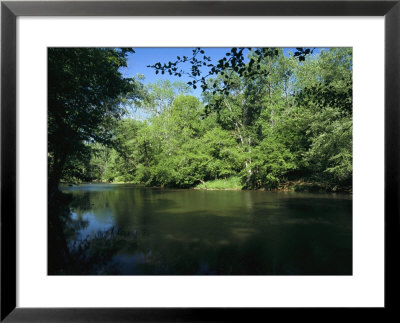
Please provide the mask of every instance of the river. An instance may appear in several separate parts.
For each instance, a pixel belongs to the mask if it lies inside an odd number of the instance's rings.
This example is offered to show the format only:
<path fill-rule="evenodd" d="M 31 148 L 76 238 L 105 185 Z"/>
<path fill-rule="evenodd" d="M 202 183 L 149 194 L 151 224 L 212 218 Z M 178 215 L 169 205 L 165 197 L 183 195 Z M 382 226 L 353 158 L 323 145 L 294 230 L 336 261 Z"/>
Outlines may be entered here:
<path fill-rule="evenodd" d="M 352 275 L 352 195 L 283 192 L 247 191 L 212 191 L 188 189 L 164 189 L 148 188 L 125 184 L 84 184 L 72 187 L 62 186 L 62 192 L 71 195 L 68 243 L 76 252 L 85 252 L 85 257 L 80 258 L 81 265 L 72 274 L 135 275 Z"/>

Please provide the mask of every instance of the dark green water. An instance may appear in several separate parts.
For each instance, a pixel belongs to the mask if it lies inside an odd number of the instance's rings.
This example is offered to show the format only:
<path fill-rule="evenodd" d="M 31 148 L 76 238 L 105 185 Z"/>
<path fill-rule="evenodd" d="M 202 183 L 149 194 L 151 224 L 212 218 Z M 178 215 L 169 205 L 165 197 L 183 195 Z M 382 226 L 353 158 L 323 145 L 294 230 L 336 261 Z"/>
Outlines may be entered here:
<path fill-rule="evenodd" d="M 75 228 L 69 236 L 69 241 L 78 251 L 79 241 L 85 240 L 86 246 L 90 245 L 82 262 L 89 262 L 96 274 L 131 275 L 287 275 L 352 275 L 352 196 L 327 194 L 293 193 L 254 191 L 218 191 L 154 189 L 125 185 L 89 184 L 72 187 L 61 187 L 64 193 L 72 194 L 71 211 L 72 224 Z"/>

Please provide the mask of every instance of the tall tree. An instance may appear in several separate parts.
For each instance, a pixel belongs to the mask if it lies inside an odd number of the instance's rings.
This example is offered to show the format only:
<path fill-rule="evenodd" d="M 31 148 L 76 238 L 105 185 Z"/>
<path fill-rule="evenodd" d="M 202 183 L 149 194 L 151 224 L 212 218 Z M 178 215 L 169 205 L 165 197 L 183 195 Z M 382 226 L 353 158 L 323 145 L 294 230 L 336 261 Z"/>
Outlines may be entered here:
<path fill-rule="evenodd" d="M 48 156 L 49 178 L 49 192 L 56 190 L 65 166 L 69 159 L 79 157 L 87 148 L 85 144 L 91 142 L 96 142 L 109 145 L 112 139 L 112 126 L 115 120 L 119 119 L 124 114 L 123 99 L 127 95 L 132 98 L 137 95 L 135 80 L 124 78 L 120 69 L 127 66 L 127 53 L 132 53 L 133 49 L 125 48 L 48 48 Z"/>

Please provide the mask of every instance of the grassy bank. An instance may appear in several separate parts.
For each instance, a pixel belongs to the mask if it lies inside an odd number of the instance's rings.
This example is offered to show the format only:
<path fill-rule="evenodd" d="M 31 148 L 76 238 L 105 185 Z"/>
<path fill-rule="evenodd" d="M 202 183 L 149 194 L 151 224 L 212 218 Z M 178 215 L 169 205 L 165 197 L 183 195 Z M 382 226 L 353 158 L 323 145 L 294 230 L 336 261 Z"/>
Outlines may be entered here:
<path fill-rule="evenodd" d="M 223 179 L 219 179 L 211 181 L 204 182 L 195 186 L 195 189 L 216 190 L 241 190 L 242 188 L 239 177 L 229 177 L 231 178 Z"/>
<path fill-rule="evenodd" d="M 319 182 L 311 182 L 303 180 L 298 180 L 294 181 L 289 181 L 281 183 L 277 188 L 271 191 L 286 192 L 303 192 L 318 193 L 316 192 L 325 193 L 333 192 L 342 193 L 352 193 L 351 188 L 331 186 L 325 183 Z M 204 182 L 198 185 L 193 189 L 214 190 L 240 190 L 244 188 L 240 181 L 240 177 L 231 177 L 226 179 L 219 179 L 211 181 Z"/>

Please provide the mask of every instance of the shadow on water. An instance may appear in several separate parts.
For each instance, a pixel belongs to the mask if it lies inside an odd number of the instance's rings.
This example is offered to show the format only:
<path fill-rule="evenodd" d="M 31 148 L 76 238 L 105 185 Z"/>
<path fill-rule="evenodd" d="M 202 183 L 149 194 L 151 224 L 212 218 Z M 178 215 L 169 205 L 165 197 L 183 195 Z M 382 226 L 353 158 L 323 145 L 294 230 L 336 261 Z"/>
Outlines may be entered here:
<path fill-rule="evenodd" d="M 312 225 L 304 224 L 278 224 L 269 226 L 253 227 L 246 227 L 243 222 L 227 217 L 222 220 L 217 216 L 207 215 L 205 219 L 213 228 L 207 228 L 207 234 L 204 234 L 203 222 L 193 224 L 193 229 L 188 228 L 185 224 L 165 226 L 165 230 L 169 234 L 164 234 L 164 238 L 153 240 L 149 243 L 139 242 L 150 246 L 142 251 L 143 259 L 135 259 L 135 253 L 130 254 L 126 252 L 123 258 L 118 258 L 123 264 L 121 274 L 175 274 L 188 275 L 192 274 L 243 275 L 306 275 L 351 274 L 351 253 L 348 249 L 347 243 L 351 242 L 351 238 L 342 244 L 337 244 L 338 235 L 325 224 Z M 130 264 L 128 256 L 132 256 Z"/>
<path fill-rule="evenodd" d="M 118 270 L 113 267 L 112 260 L 115 254 L 127 245 L 134 246 L 136 242 L 136 236 L 132 233 L 122 231 L 115 226 L 109 228 L 104 230 L 98 230 L 94 233 L 86 234 L 83 238 L 80 233 L 85 231 L 89 225 L 89 221 L 82 218 L 82 216 L 74 217 L 66 201 L 70 201 L 71 197 L 67 195 L 62 194 L 57 207 L 49 207 L 49 224 L 48 247 L 48 275 L 90 275 L 117 274 Z M 53 224 L 51 218 L 58 216 L 62 227 L 62 231 L 58 231 L 58 225 Z M 72 200 L 71 205 L 74 205 L 80 198 Z M 84 195 L 81 201 L 86 200 Z"/>
<path fill-rule="evenodd" d="M 67 236 L 71 261 L 52 274 L 149 275 L 352 275 L 352 200 L 347 197 L 298 193 L 284 194 L 267 192 L 235 191 L 155 190 L 123 185 L 106 187 L 92 187 L 88 189 L 67 190 L 71 200 L 68 205 L 69 219 L 64 228 L 72 228 Z M 49 263 L 53 260 L 49 252 Z"/>

